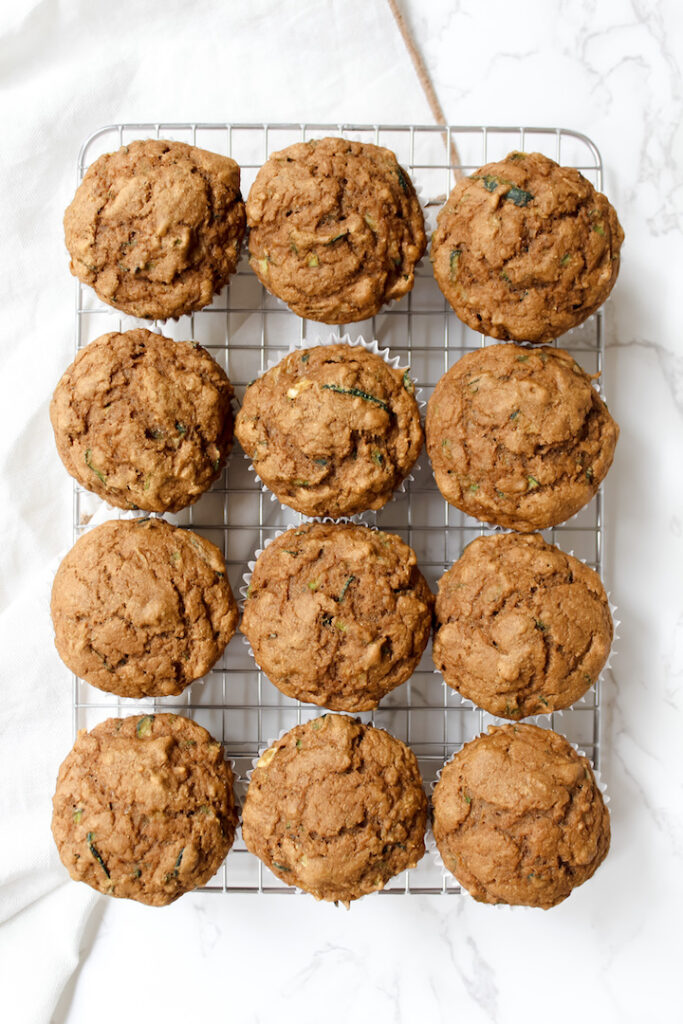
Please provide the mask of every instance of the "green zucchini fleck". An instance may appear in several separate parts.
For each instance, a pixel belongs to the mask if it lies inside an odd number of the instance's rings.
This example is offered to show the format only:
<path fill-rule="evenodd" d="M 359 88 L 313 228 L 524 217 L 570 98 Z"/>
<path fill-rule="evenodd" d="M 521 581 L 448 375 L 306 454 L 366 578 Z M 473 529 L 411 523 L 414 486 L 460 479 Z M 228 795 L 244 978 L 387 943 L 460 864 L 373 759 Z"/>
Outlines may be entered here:
<path fill-rule="evenodd" d="M 593 226 L 593 230 L 601 236 L 604 237 L 605 233 L 604 227 L 601 222 L 596 222 Z"/>
<path fill-rule="evenodd" d="M 564 255 L 560 261 L 561 266 L 566 266 L 570 261 L 572 257 L 571 258 L 571 254 L 568 253 Z"/>
<path fill-rule="evenodd" d="M 308 589 L 312 592 L 318 591 L 319 584 L 319 580 L 315 579 L 317 580 L 309 581 L 307 584 Z"/>
<path fill-rule="evenodd" d="M 449 264 L 449 276 L 452 281 L 457 274 L 458 262 L 462 254 L 462 249 L 454 249 L 450 251 Z"/>
<path fill-rule="evenodd" d="M 105 485 L 108 477 L 104 474 L 92 464 L 92 449 L 88 448 L 85 452 L 84 459 L 86 465 L 100 480 Z"/>
<path fill-rule="evenodd" d="M 350 575 L 346 580 L 338 597 L 336 602 L 340 603 L 343 601 L 348 589 L 352 583 L 358 579 L 354 575 Z"/>
<path fill-rule="evenodd" d="M 383 456 L 381 452 L 377 450 L 373 451 L 371 456 L 372 460 L 377 466 L 382 467 L 384 460 Z"/>
<path fill-rule="evenodd" d="M 172 565 L 176 566 L 179 564 L 181 556 L 179 551 L 175 551 L 171 553 L 170 560 Z"/>
<path fill-rule="evenodd" d="M 338 241 L 348 236 L 349 231 L 347 230 L 335 236 L 324 244 L 327 246 L 331 246 Z"/>
<path fill-rule="evenodd" d="M 534 197 L 532 193 L 513 185 L 503 197 L 504 200 L 510 200 L 516 207 L 526 207 Z"/>
<path fill-rule="evenodd" d="M 316 458 L 312 461 L 317 465 L 318 465 L 322 467 L 326 467 L 328 465 L 328 461 L 327 458 Z"/>
<path fill-rule="evenodd" d="M 529 355 L 522 355 L 517 357 L 516 356 L 516 361 L 521 362 L 527 362 L 529 358 Z"/>
<path fill-rule="evenodd" d="M 155 717 L 154 715 L 147 715 L 142 717 L 141 717 L 136 726 L 136 734 L 138 738 L 144 738 L 150 735 L 152 730 L 152 724 Z"/>
<path fill-rule="evenodd" d="M 409 375 L 409 368 L 404 372 L 402 381 L 404 389 L 411 395 L 414 393 L 414 384 L 412 380 Z"/>
<path fill-rule="evenodd" d="M 409 192 L 408 182 L 406 178 L 402 168 L 399 166 L 397 166 L 397 173 L 399 184 L 402 190 L 406 196 Z"/>
<path fill-rule="evenodd" d="M 75 824 L 79 824 L 81 821 L 83 813 L 83 808 L 78 808 L 73 811 L 72 819 Z"/>
<path fill-rule="evenodd" d="M 497 188 L 499 183 L 498 179 L 494 176 L 490 175 L 485 175 L 477 180 L 482 180 L 484 187 L 488 192 L 493 193 Z"/>
<path fill-rule="evenodd" d="M 278 870 L 287 873 L 291 871 L 291 869 L 284 865 L 277 862 L 273 861 L 273 866 Z"/>
<path fill-rule="evenodd" d="M 535 478 L 529 474 L 528 479 L 528 490 L 534 490 L 540 486 L 539 481 Z"/>
<path fill-rule="evenodd" d="M 535 629 L 545 633 L 548 629 L 548 626 L 542 620 L 538 619 L 534 619 Z"/>
<path fill-rule="evenodd" d="M 309 257 L 308 262 L 308 266 L 312 268 L 317 268 L 319 265 L 319 258 L 316 253 L 312 253 Z"/>
<path fill-rule="evenodd" d="M 510 420 L 514 420 L 518 417 L 520 413 L 520 409 L 515 409 L 510 415 Z"/>
<path fill-rule="evenodd" d="M 594 478 L 594 471 L 592 466 L 588 466 L 585 471 L 586 478 L 589 483 L 592 483 Z"/>
<path fill-rule="evenodd" d="M 384 401 L 366 392 L 354 387 L 348 388 L 335 384 L 323 384 L 321 389 L 331 390 L 338 394 L 342 394 L 360 398 L 365 401 L 376 404 L 386 412 L 391 413 L 389 405 Z"/>
<path fill-rule="evenodd" d="M 138 880 L 141 876 L 141 869 L 137 867 L 133 873 L 133 878 Z"/>
<path fill-rule="evenodd" d="M 292 482 L 292 486 L 306 488 L 310 487 L 309 481 L 302 479 L 294 479 Z"/>
<path fill-rule="evenodd" d="M 301 362 L 305 364 L 309 361 L 310 355 L 308 352 L 304 352 L 301 356 Z"/>
<path fill-rule="evenodd" d="M 471 804 L 472 800 L 471 796 L 469 794 L 465 793 L 463 795 L 465 801 L 468 805 Z"/>
<path fill-rule="evenodd" d="M 88 832 L 86 839 L 90 852 L 94 859 L 98 862 L 108 879 L 110 878 L 110 873 L 100 853 L 94 844 L 94 840 L 95 836 L 93 832 Z"/>
<path fill-rule="evenodd" d="M 176 430 L 181 436 L 185 436 L 187 433 L 187 426 L 180 422 L 176 420 L 175 426 Z"/>
<path fill-rule="evenodd" d="M 296 742 L 296 749 L 298 750 L 302 748 L 302 743 L 301 739 L 297 739 Z"/>

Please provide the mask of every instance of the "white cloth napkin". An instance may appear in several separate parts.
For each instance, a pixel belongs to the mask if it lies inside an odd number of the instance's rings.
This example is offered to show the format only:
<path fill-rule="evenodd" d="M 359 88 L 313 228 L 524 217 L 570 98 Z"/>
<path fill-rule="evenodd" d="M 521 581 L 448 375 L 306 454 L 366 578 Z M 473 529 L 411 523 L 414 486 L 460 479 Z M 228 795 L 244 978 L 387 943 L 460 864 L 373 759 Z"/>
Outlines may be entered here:
<path fill-rule="evenodd" d="M 3 330 L 0 342 L 0 500 L 2 531 L 0 550 L 0 638 L 2 689 L 0 728 L 0 1018 L 10 1024 L 39 1024 L 51 1019 L 63 988 L 77 965 L 82 934 L 97 897 L 87 887 L 70 882 L 60 864 L 50 834 L 51 801 L 57 769 L 72 744 L 71 684 L 53 646 L 47 596 L 59 555 L 71 540 L 71 484 L 55 450 L 48 418 L 50 393 L 73 355 L 74 288 L 63 243 L 61 217 L 76 184 L 76 158 L 81 142 L 96 128 L 111 122 L 160 120 L 247 121 L 431 121 L 430 114 L 386 4 L 353 0 L 250 1 L 243 4 L 206 0 L 21 0 L 0 8 L 0 111 L 2 127 L 0 210 L 0 280 Z"/>

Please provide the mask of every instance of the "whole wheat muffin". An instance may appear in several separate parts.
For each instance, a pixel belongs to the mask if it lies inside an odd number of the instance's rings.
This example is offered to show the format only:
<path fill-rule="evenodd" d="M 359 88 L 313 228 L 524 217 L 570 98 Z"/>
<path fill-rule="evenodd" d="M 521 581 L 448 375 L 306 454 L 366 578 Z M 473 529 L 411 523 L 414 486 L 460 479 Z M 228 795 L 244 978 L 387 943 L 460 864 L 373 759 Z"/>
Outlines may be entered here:
<path fill-rule="evenodd" d="M 73 879 L 84 882 L 100 892 L 155 906 L 167 905 L 186 892 L 206 883 L 217 871 L 231 847 L 237 823 L 232 771 L 224 760 L 222 747 L 205 729 L 188 719 L 172 713 L 108 719 L 89 732 L 80 731 L 73 748 L 60 767 L 53 803 L 52 831 L 61 859 Z"/>
<path fill-rule="evenodd" d="M 384 731 L 342 715 L 324 715 L 291 730 L 262 754 L 253 773 L 243 810 L 243 836 L 248 849 L 262 860 L 279 878 L 314 895 L 318 899 L 346 903 L 382 888 L 395 875 L 415 865 L 423 855 L 427 805 L 416 758 L 406 745 Z"/>
<path fill-rule="evenodd" d="M 360 346 L 340 343 L 293 351 L 249 386 L 236 420 L 235 433 L 263 483 L 274 492 L 280 502 L 308 516 L 343 516 L 383 507 L 412 468 L 422 447 L 423 436 L 413 383 L 406 371 L 391 368 L 381 357 Z"/>
<path fill-rule="evenodd" d="M 256 560 L 241 626 L 250 643 L 257 663 L 276 686 L 288 696 L 336 710 L 357 711 L 375 708 L 383 696 L 410 678 L 430 638 L 433 597 L 417 565 L 414 551 L 397 536 L 358 525 L 317 523 L 292 528 L 273 541 Z"/>
<path fill-rule="evenodd" d="M 591 877 L 607 855 L 610 842 L 610 818 L 588 760 L 577 753 L 562 735 L 527 724 L 498 726 L 464 746 L 444 768 L 433 794 L 434 835 L 445 866 L 478 902 L 532 906 L 547 909 L 563 901 L 573 889 Z"/>
<path fill-rule="evenodd" d="M 125 332 L 104 334 L 81 350 L 58 384 L 49 409 L 58 451 L 68 472 L 86 489 L 94 492 L 110 504 L 123 508 L 162 512 L 179 510 L 196 501 L 220 474 L 233 442 L 232 385 L 222 368 L 196 342 L 176 342 L 141 328 Z"/>
<path fill-rule="evenodd" d="M 561 166 L 541 154 L 512 152 L 502 161 L 484 166 L 473 175 L 457 183 L 438 216 L 431 253 L 436 281 L 459 318 L 473 329 L 502 340 L 528 341 L 536 343 L 552 340 L 588 318 L 607 298 L 617 278 L 624 234 L 612 205 L 579 171 Z"/>
<path fill-rule="evenodd" d="M 539 535 L 498 534 L 475 539 L 439 582 L 433 657 L 447 684 L 490 713 L 504 718 L 517 719 L 569 707 L 596 682 L 609 653 L 614 630 L 607 597 L 598 573 L 546 541 Z"/>
<path fill-rule="evenodd" d="M 426 421 L 427 449 L 439 489 L 446 500 L 476 519 L 524 532 L 541 530 L 569 519 L 592 499 L 612 462 L 619 431 L 599 393 L 591 386 L 592 379 L 565 350 L 552 348 L 530 349 L 512 345 L 493 345 L 464 355 L 440 380 L 429 402 Z"/>
<path fill-rule="evenodd" d="M 259 172 L 250 191 L 246 207 L 249 230 L 250 265 L 266 288 L 302 317 L 331 324 L 355 322 L 373 316 L 387 302 L 400 298 L 414 287 L 414 268 L 426 249 L 423 213 L 408 174 L 399 166 L 392 151 L 376 146 L 333 137 L 293 145 L 272 155 Z"/>
<path fill-rule="evenodd" d="M 206 674 L 222 654 L 237 627 L 238 611 L 227 577 L 225 562 L 219 549 L 196 533 L 176 527 L 158 518 L 106 522 L 83 535 L 61 562 L 53 583 L 51 605 L 57 651 L 67 666 L 81 678 L 104 691 L 131 698 L 179 694 L 192 681 Z"/>
<path fill-rule="evenodd" d="M 94 290 L 102 301 L 133 316 L 156 319 L 176 318 L 207 305 L 236 269 L 245 228 L 245 209 L 240 190 L 240 169 L 233 159 L 177 142 L 150 139 L 133 142 L 114 153 L 102 155 L 89 167 L 64 217 L 65 241 L 71 257 L 71 272 Z"/>

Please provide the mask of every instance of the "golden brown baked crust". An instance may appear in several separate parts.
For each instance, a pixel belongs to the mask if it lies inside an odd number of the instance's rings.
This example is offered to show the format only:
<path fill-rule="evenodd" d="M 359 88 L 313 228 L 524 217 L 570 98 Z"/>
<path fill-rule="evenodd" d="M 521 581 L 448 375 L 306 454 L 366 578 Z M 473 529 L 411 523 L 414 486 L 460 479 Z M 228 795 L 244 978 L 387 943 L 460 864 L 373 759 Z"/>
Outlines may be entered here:
<path fill-rule="evenodd" d="M 530 349 L 512 345 L 494 345 L 466 354 L 440 379 L 428 405 L 426 424 L 427 448 L 439 489 L 448 502 L 478 519 L 523 532 L 538 531 L 567 520 L 591 500 L 611 465 L 619 431 L 602 398 L 591 385 L 591 378 L 565 350 L 552 348 Z"/>
<path fill-rule="evenodd" d="M 360 346 L 337 344 L 293 351 L 249 386 L 235 424 L 235 433 L 263 483 L 273 491 L 280 502 L 310 516 L 343 516 L 383 507 L 412 468 L 422 447 L 423 435 L 413 384 L 407 372 L 390 367 L 381 357 Z"/>
<path fill-rule="evenodd" d="M 189 683 L 205 674 L 215 664 L 237 628 L 238 612 L 228 581 L 223 556 L 216 546 L 193 532 L 175 527 L 159 518 L 106 522 L 82 536 L 60 564 L 53 584 L 51 606 L 57 650 L 68 668 L 99 689 L 125 697 L 178 695 Z"/>
<path fill-rule="evenodd" d="M 609 654 L 613 631 L 608 599 L 598 574 L 574 557 L 545 542 L 540 535 L 498 534 L 475 539 L 439 581 L 433 659 L 449 686 L 493 715 L 516 719 L 569 707 L 595 683 Z"/>
<path fill-rule="evenodd" d="M 408 174 L 399 166 L 391 150 L 334 137 L 295 144 L 272 155 L 259 172 L 248 196 L 247 207 L 249 234 L 250 265 L 267 289 L 283 300 L 301 317 L 332 324 L 354 322 L 374 316 L 385 302 L 400 298 L 413 288 L 415 267 L 426 249 L 423 214 Z"/>
<path fill-rule="evenodd" d="M 237 821 L 231 769 L 223 759 L 223 748 L 205 729 L 188 719 L 173 713 L 108 719 L 89 732 L 80 731 L 73 748 L 60 767 L 53 803 L 52 831 L 61 859 L 73 879 L 84 882 L 100 892 L 155 906 L 167 905 L 186 892 L 206 883 L 217 871 L 233 843 Z"/>
<path fill-rule="evenodd" d="M 133 142 L 113 153 L 103 155 L 90 166 L 64 216 L 66 245 L 71 255 L 71 273 L 94 289 L 101 300 L 133 316 L 156 319 L 175 318 L 207 305 L 236 269 L 245 228 L 245 209 L 240 190 L 240 169 L 233 159 L 177 142 L 150 139 Z"/>
<path fill-rule="evenodd" d="M 291 529 L 272 542 L 256 560 L 240 629 L 249 639 L 256 661 L 272 682 L 286 695 L 335 710 L 358 711 L 375 708 L 382 697 L 409 678 L 422 655 L 431 633 L 433 597 L 417 565 L 414 551 L 397 536 L 351 524 L 314 523 Z"/>
<path fill-rule="evenodd" d="M 423 855 L 427 804 L 415 755 L 407 746 L 384 731 L 341 715 L 326 715 L 294 728 L 261 755 L 252 777 L 243 810 L 243 838 L 249 850 L 261 859 L 279 878 L 312 894 L 318 899 L 347 902 L 384 887 L 391 877 L 417 864 Z"/>
<path fill-rule="evenodd" d="M 486 903 L 502 903 L 549 908 L 564 900 L 574 888 L 590 878 L 607 855 L 610 842 L 610 818 L 588 760 L 577 753 L 562 735 L 528 724 L 498 726 L 464 746 L 444 768 L 433 793 L 434 835 L 445 865 L 476 900 Z"/>
<path fill-rule="evenodd" d="M 114 506 L 160 512 L 177 511 L 196 501 L 219 475 L 232 445 L 233 421 L 231 406 L 233 388 L 224 371 L 206 351 L 193 342 L 176 342 L 143 329 L 103 335 L 81 350 L 58 384 L 49 409 L 58 451 L 68 472 L 84 487 Z"/>
<path fill-rule="evenodd" d="M 513 152 L 500 162 L 485 165 L 472 176 L 458 182 L 438 216 L 431 253 L 436 281 L 459 318 L 473 329 L 502 340 L 541 342 L 552 340 L 582 322 L 607 299 L 619 272 L 619 254 L 624 235 L 612 205 L 577 170 L 562 167 L 541 154 Z"/>

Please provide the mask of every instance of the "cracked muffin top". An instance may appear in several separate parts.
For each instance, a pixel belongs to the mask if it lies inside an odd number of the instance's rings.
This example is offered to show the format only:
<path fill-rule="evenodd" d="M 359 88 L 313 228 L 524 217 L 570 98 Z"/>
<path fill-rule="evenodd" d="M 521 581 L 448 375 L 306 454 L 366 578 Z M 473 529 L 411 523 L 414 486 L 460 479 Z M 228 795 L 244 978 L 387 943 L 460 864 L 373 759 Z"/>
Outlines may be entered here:
<path fill-rule="evenodd" d="M 433 649 L 434 662 L 450 686 L 492 715 L 513 719 L 542 714 L 569 707 L 595 683 L 608 657 L 614 630 L 608 600 L 601 579 L 595 571 L 542 539 L 541 535 L 496 534 L 475 539 L 440 580 L 436 608 L 436 628 Z"/>
<path fill-rule="evenodd" d="M 382 888 L 395 875 L 417 864 L 424 853 L 427 802 L 415 755 L 404 743 L 382 730 L 342 715 L 325 715 L 293 728 L 262 754 L 253 773 L 243 810 L 243 837 L 248 849 L 262 860 L 277 877 L 314 895 L 318 899 L 345 903 Z"/>
<path fill-rule="evenodd" d="M 250 191 L 246 206 L 249 231 L 250 265 L 267 289 L 282 300 L 299 316 L 331 324 L 356 322 L 371 317 L 387 302 L 400 298 L 414 287 L 414 269 L 427 248 L 423 214 L 411 180 L 389 149 L 334 137 L 295 144 L 272 155 L 259 172 Z"/>
<path fill-rule="evenodd" d="M 52 831 L 62 861 L 72 878 L 108 895 L 131 899 L 153 906 L 165 906 L 188 891 L 206 883 L 215 874 L 232 845 L 237 822 L 232 771 L 224 759 L 222 746 L 203 728 L 187 718 L 172 714 L 150 715 L 108 719 L 89 732 L 80 731 L 73 748 L 60 767 L 53 803 Z"/>
<path fill-rule="evenodd" d="M 219 476 L 233 442 L 232 385 L 222 368 L 196 342 L 177 342 L 142 328 L 103 335 L 81 350 L 58 384 L 49 409 L 58 451 L 67 470 L 82 486 L 119 508 L 173 513 L 196 501 Z"/>
<path fill-rule="evenodd" d="M 81 678 L 104 691 L 131 698 L 180 694 L 188 684 L 206 674 L 219 658 L 237 628 L 238 612 L 226 574 L 225 562 L 219 549 L 196 533 L 175 527 L 161 519 L 109 521 L 84 534 L 61 562 L 53 583 L 51 605 L 57 651 L 67 666 Z"/>
<path fill-rule="evenodd" d="M 89 167 L 64 217 L 65 241 L 71 257 L 71 272 L 85 284 L 90 285 L 102 301 L 132 316 L 155 319 L 177 318 L 207 305 L 236 269 L 245 228 L 245 209 L 240 190 L 240 169 L 233 159 L 177 142 L 150 139 L 133 142 L 113 153 L 102 155 Z"/>
<path fill-rule="evenodd" d="M 523 532 L 539 531 L 567 520 L 591 500 L 611 466 L 619 430 L 588 375 L 566 350 L 551 348 L 531 349 L 513 345 L 492 345 L 464 355 L 440 380 L 429 401 L 426 422 L 427 449 L 439 489 L 446 500 L 474 518 Z"/>
<path fill-rule="evenodd" d="M 561 734 L 525 723 L 495 727 L 464 746 L 443 769 L 433 793 L 434 836 L 445 866 L 477 901 L 521 905 L 549 909 L 567 898 L 573 889 L 591 878 L 606 856 L 610 845 L 610 818 L 588 759 L 579 755 Z"/>
<path fill-rule="evenodd" d="M 397 536 L 360 525 L 317 523 L 292 528 L 270 543 L 255 562 L 241 626 L 249 641 L 257 663 L 285 695 L 335 710 L 358 711 L 375 708 L 382 697 L 411 677 L 431 634 L 433 597 L 418 567 L 414 551 Z"/>
<path fill-rule="evenodd" d="M 475 174 L 457 183 L 439 214 L 431 251 L 436 281 L 459 318 L 471 328 L 497 339 L 539 343 L 551 340 L 583 322 L 606 300 L 617 278 L 624 234 L 612 205 L 577 169 L 562 167 L 542 154 L 511 152 L 504 160 L 481 167 Z"/>
<path fill-rule="evenodd" d="M 382 357 L 364 348 L 341 343 L 293 351 L 249 386 L 236 420 L 235 433 L 260 478 L 282 503 L 308 516 L 344 516 L 383 507 L 414 465 L 422 447 L 423 436 L 413 383 L 408 372 L 388 365 Z"/>

